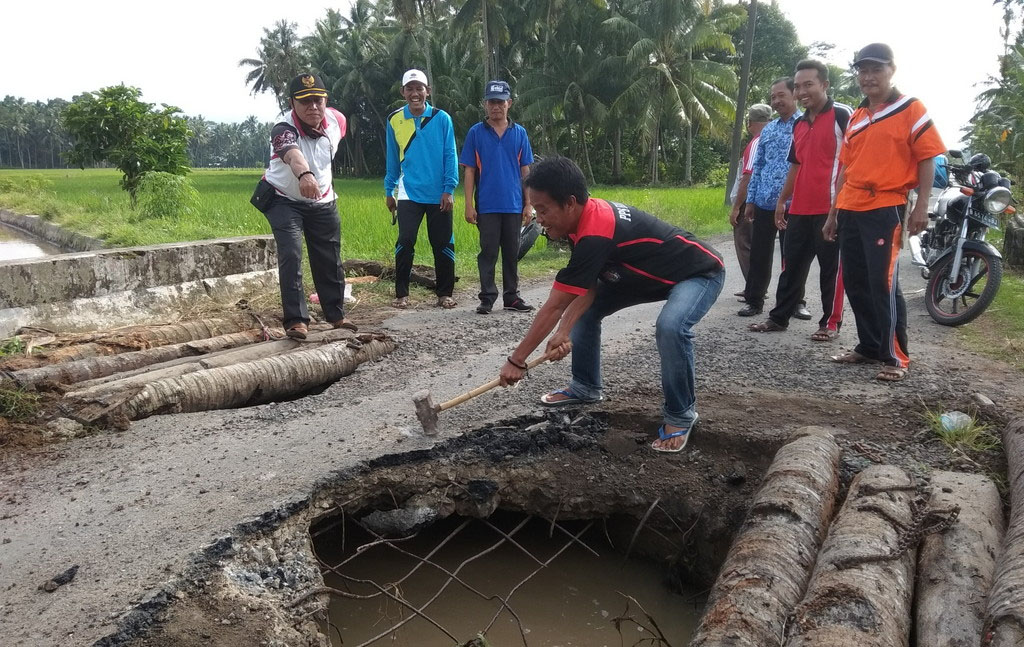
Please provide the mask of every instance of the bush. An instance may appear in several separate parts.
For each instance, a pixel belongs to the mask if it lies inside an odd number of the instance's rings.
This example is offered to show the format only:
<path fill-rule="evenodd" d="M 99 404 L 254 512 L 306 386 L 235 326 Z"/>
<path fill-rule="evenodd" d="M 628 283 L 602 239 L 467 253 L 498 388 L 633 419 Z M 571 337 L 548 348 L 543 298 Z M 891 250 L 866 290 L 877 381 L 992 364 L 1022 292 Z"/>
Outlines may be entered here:
<path fill-rule="evenodd" d="M 199 194 L 188 177 L 164 172 L 155 171 L 144 174 L 137 190 L 137 220 L 166 219 L 175 220 L 198 216 L 200 203 Z"/>
<path fill-rule="evenodd" d="M 711 187 L 723 187 L 727 184 L 729 167 L 727 163 L 718 163 L 709 172 L 705 181 L 706 186 Z"/>

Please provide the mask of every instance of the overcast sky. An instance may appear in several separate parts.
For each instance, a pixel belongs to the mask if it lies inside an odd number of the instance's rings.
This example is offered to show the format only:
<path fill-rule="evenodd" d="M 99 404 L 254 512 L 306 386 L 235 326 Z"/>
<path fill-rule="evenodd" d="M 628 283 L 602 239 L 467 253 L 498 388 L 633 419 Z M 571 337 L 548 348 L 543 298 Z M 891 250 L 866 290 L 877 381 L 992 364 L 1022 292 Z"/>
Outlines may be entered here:
<path fill-rule="evenodd" d="M 30 2 L 5 2 L 2 14 L 4 28 L 0 46 L 0 95 L 16 95 L 33 101 L 57 97 L 69 99 L 76 94 L 123 82 L 140 87 L 147 102 L 174 104 L 187 113 L 218 121 L 239 121 L 250 115 L 269 121 L 277 111 L 270 95 L 251 96 L 244 84 L 245 70 L 237 65 L 240 58 L 254 57 L 263 28 L 282 18 L 298 23 L 300 34 L 308 34 L 316 20 L 332 7 L 346 7 L 348 2 L 290 2 L 259 0 L 180 0 L 160 3 L 114 0 L 73 1 L 48 0 L 45 13 Z M 960 129 L 972 113 L 979 83 L 997 71 L 997 56 L 1002 52 L 1001 13 L 989 0 L 858 0 L 849 4 L 824 0 L 779 0 L 779 4 L 796 26 L 802 42 L 829 41 L 837 46 L 832 63 L 849 64 L 854 51 L 868 42 L 883 41 L 893 46 L 898 70 L 895 79 L 901 91 L 924 100 L 948 146 L 959 140 Z"/>

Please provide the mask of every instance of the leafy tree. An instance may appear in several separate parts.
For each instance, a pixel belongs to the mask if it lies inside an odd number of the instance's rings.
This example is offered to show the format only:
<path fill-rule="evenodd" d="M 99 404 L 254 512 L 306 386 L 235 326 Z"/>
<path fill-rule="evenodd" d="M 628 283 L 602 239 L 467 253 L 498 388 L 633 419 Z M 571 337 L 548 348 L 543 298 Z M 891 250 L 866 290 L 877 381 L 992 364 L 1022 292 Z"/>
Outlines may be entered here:
<path fill-rule="evenodd" d="M 190 170 L 186 153 L 190 132 L 184 118 L 179 115 L 179 109 L 165 104 L 159 109 L 140 100 L 141 92 L 138 88 L 119 85 L 78 96 L 63 112 L 63 125 L 74 139 L 74 144 L 65 155 L 69 163 L 80 167 L 107 162 L 117 167 L 123 174 L 120 184 L 130 194 L 134 205 L 139 182 L 144 174 L 151 171 L 160 171 L 182 176 Z"/>
<path fill-rule="evenodd" d="M 246 84 L 251 85 L 253 95 L 269 91 L 274 94 L 281 108 L 285 109 L 288 103 L 287 86 L 291 79 L 302 72 L 307 66 L 308 61 L 296 31 L 297 27 L 296 23 L 280 20 L 270 29 L 264 28 L 264 34 L 261 39 L 256 58 L 247 58 L 239 61 L 239 66 L 248 66 L 252 68 L 245 78 Z"/>
<path fill-rule="evenodd" d="M 808 56 L 808 48 L 800 43 L 795 27 L 786 17 L 775 3 L 759 3 L 757 12 L 750 75 L 750 84 L 751 102 L 766 102 L 769 95 L 772 81 L 780 77 L 793 75 L 796 63 Z M 745 34 L 743 29 L 737 29 L 733 36 L 736 48 L 742 51 Z"/>

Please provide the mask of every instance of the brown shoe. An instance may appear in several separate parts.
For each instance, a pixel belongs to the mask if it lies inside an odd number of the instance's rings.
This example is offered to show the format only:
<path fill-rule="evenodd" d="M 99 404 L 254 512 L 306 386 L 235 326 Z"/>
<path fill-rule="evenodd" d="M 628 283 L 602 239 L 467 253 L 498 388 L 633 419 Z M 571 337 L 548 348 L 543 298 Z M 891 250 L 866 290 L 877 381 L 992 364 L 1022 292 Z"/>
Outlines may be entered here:
<path fill-rule="evenodd" d="M 298 322 L 288 327 L 286 334 L 289 338 L 302 340 L 306 339 L 308 332 L 308 325 L 302 322 Z"/>
<path fill-rule="evenodd" d="M 344 329 L 349 330 L 355 332 L 358 330 L 357 326 L 348 319 L 344 318 L 338 321 L 330 322 L 334 329 Z"/>

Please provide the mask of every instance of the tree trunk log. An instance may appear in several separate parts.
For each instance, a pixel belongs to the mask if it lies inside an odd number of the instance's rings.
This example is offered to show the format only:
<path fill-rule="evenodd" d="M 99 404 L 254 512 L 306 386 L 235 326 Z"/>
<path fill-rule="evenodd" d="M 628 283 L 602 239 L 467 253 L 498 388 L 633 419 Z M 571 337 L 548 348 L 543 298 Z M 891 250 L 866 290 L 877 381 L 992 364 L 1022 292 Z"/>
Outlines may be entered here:
<path fill-rule="evenodd" d="M 159 413 L 193 412 L 258 404 L 275 399 L 294 395 L 353 373 L 361 362 L 376 360 L 395 349 L 394 340 L 372 340 L 356 349 L 348 347 L 348 342 L 339 342 L 240 364 L 200 371 L 180 377 L 148 384 L 136 395 L 125 402 L 121 408 L 127 419 L 133 420 Z"/>
<path fill-rule="evenodd" d="M 262 343 L 255 343 L 239 348 L 232 348 L 208 354 L 181 358 L 131 371 L 121 376 L 111 376 L 118 379 L 103 381 L 95 381 L 65 395 L 69 399 L 97 399 L 116 392 L 141 387 L 146 384 L 183 375 L 201 370 L 241 363 L 294 351 L 304 347 L 309 348 L 311 344 L 321 344 L 357 338 L 356 334 L 343 328 L 323 332 L 311 333 L 304 342 L 288 338 Z M 372 336 L 362 335 L 368 342 Z M 276 331 L 282 335 L 283 331 Z"/>
<path fill-rule="evenodd" d="M 994 583 L 988 597 L 986 625 L 982 644 L 986 647 L 1018 647 L 1024 644 L 1024 418 L 1017 418 L 1007 425 L 1002 434 L 1003 446 L 1008 465 L 1008 479 L 1010 490 L 1011 513 L 1002 547 L 1002 553 L 997 561 Z"/>
<path fill-rule="evenodd" d="M 148 326 L 133 326 L 104 332 L 55 334 L 45 331 L 38 331 L 48 338 L 45 348 L 40 347 L 38 353 L 27 357 L 12 357 L 0 362 L 0 367 L 9 370 L 20 370 L 92 357 L 106 356 L 172 344 L 199 340 L 252 329 L 257 322 L 251 314 L 240 314 L 236 316 Z M 37 329 L 27 328 L 21 336 L 30 342 Z M 280 320 L 265 320 L 266 325 L 280 325 Z"/>
<path fill-rule="evenodd" d="M 367 276 L 376 276 L 383 280 L 394 280 L 394 270 L 393 265 L 386 265 L 380 262 L 356 259 L 351 259 L 343 262 L 343 267 L 346 272 L 353 272 Z M 431 290 L 436 289 L 436 276 L 434 268 L 418 264 L 413 266 L 410 278 L 410 282 Z"/>
<path fill-rule="evenodd" d="M 907 647 L 909 640 L 916 546 L 912 546 L 897 559 L 880 561 L 876 558 L 890 555 L 898 545 L 900 532 L 896 525 L 909 526 L 912 518 L 911 503 L 914 497 L 913 484 L 905 472 L 897 467 L 883 465 L 869 467 L 856 477 L 850 487 L 850 494 L 831 527 L 817 560 L 806 595 L 796 609 L 785 647 Z M 855 565 L 843 564 L 851 558 L 867 558 L 872 561 Z"/>
<path fill-rule="evenodd" d="M 175 344 L 109 356 L 88 358 L 13 372 L 12 376 L 19 384 L 34 384 L 44 381 L 52 381 L 64 384 L 72 384 L 134 370 L 143 367 L 189 356 L 202 355 L 219 350 L 255 343 L 263 337 L 263 330 L 256 329 L 243 332 L 221 335 L 214 338 Z M 278 330 L 277 334 L 284 336 L 284 330 Z"/>
<path fill-rule="evenodd" d="M 834 509 L 839 485 L 838 466 L 840 452 L 831 434 L 819 427 L 807 427 L 797 431 L 788 443 L 777 452 L 727 557 L 709 598 L 704 615 L 690 647 L 764 647 L 780 645 L 787 619 L 804 594 L 816 556 L 827 531 Z"/>
<path fill-rule="evenodd" d="M 916 644 L 929 647 L 979 647 L 985 616 L 985 599 L 992 582 L 996 556 L 1002 541 L 1004 523 L 1000 496 L 993 482 L 983 475 L 937 471 L 931 477 L 932 496 L 929 505 L 933 508 L 948 509 L 955 505 L 961 508 L 958 520 L 947 531 L 926 536 L 919 549 L 915 607 Z"/>
<path fill-rule="evenodd" d="M 1018 214 L 1010 219 L 1005 232 L 1003 248 L 1003 256 L 1007 265 L 1017 268 L 1024 268 L 1024 217 Z"/>

